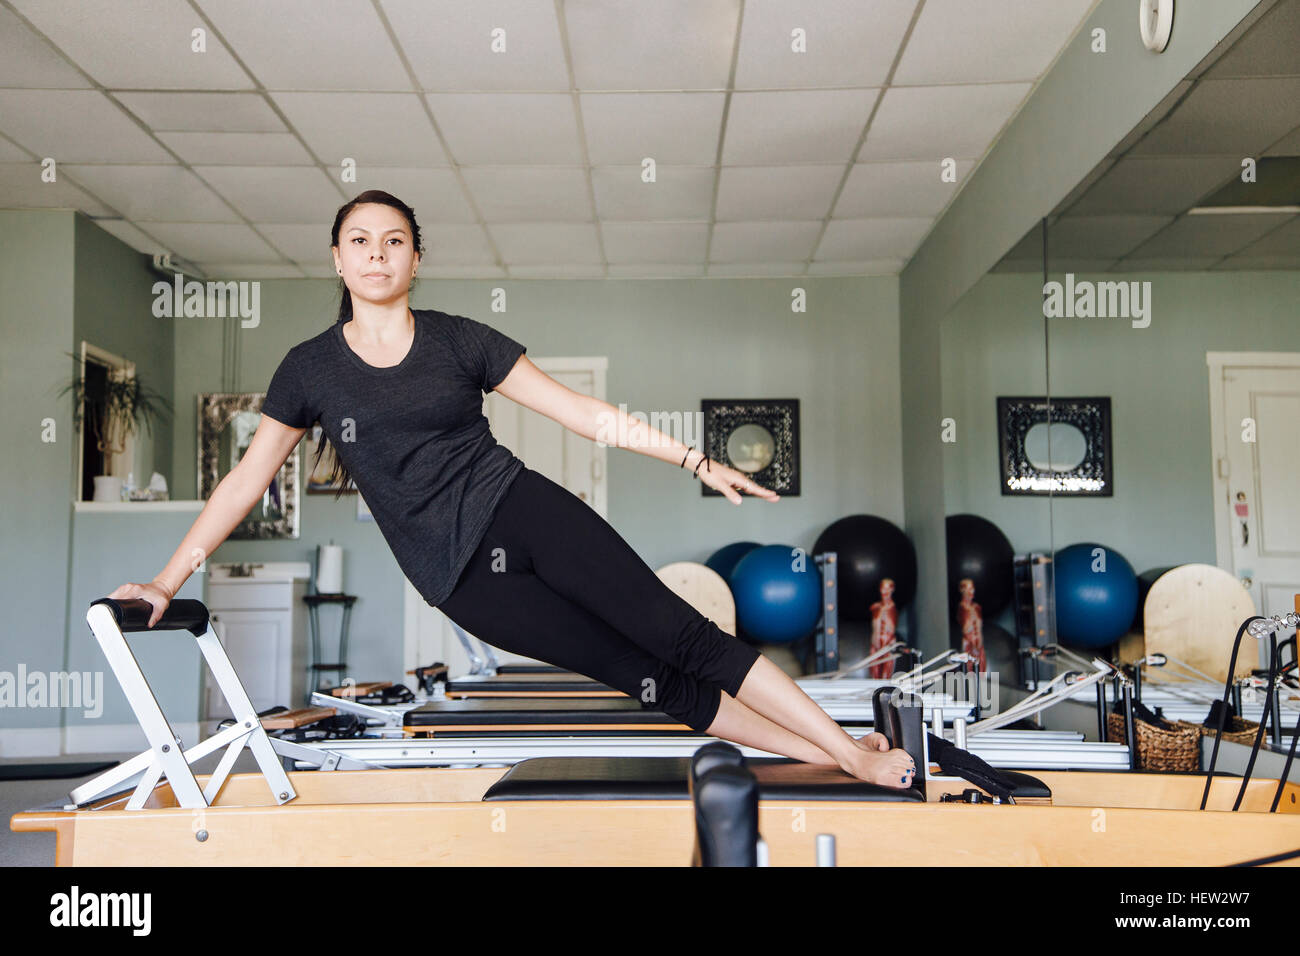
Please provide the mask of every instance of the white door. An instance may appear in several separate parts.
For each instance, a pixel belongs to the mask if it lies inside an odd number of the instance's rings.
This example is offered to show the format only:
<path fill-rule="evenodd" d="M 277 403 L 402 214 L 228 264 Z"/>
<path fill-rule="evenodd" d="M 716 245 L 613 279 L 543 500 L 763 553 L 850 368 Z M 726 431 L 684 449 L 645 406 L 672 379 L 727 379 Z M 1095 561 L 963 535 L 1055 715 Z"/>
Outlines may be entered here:
<path fill-rule="evenodd" d="M 606 449 L 571 432 L 550 419 L 493 392 L 485 396 L 484 410 L 494 437 L 530 467 L 586 500 L 602 517 L 606 516 L 607 494 L 605 476 Z M 443 612 L 426 604 L 408 580 L 405 584 L 404 671 L 439 660 L 448 664 L 454 677 L 469 670 L 469 661 Z M 535 365 L 572 391 L 604 399 L 607 360 L 603 357 L 533 359 Z M 497 650 L 499 663 L 536 663 L 527 658 Z"/>
<path fill-rule="evenodd" d="M 1226 565 L 1250 591 L 1261 614 L 1272 615 L 1294 610 L 1296 597 L 1300 592 L 1300 459 L 1300 356 L 1284 352 L 1271 359 L 1265 356 L 1250 356 L 1251 365 L 1224 364 L 1221 371 L 1222 417 L 1221 455 L 1216 463 L 1216 534 L 1221 562 L 1226 553 L 1229 561 Z"/>

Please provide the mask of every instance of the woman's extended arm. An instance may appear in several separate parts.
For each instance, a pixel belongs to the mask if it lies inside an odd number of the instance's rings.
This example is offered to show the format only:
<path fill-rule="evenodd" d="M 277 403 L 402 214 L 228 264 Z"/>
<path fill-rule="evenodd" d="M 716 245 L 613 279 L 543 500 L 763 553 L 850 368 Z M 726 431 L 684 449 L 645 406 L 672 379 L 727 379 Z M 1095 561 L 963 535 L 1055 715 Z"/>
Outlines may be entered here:
<path fill-rule="evenodd" d="M 739 471 L 714 461 L 701 463 L 705 453 L 694 449 L 599 399 L 573 391 L 542 372 L 525 356 L 521 356 L 509 374 L 495 389 L 499 393 L 554 420 L 575 433 L 597 442 L 631 450 L 684 468 L 737 505 L 741 500 L 735 489 L 773 501 L 780 499 L 776 493 L 759 485 Z"/>
<path fill-rule="evenodd" d="M 306 429 L 296 429 L 264 416 L 240 462 L 220 481 L 166 566 L 148 585 L 127 582 L 107 596 L 116 599 L 143 598 L 155 607 L 147 626 L 152 627 L 160 617 L 176 592 L 242 521 L 266 489 L 280 467 L 299 442 Z"/>

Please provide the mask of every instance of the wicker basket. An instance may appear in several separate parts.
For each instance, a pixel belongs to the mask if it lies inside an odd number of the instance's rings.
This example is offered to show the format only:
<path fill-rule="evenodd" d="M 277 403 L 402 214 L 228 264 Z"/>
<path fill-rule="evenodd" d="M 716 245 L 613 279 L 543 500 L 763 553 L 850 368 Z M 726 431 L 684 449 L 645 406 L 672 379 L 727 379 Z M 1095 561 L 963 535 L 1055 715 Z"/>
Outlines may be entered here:
<path fill-rule="evenodd" d="M 1140 719 L 1135 721 L 1135 735 L 1137 746 L 1137 767 L 1142 770 L 1161 772 L 1197 772 L 1200 768 L 1200 734 L 1195 725 L 1187 724 L 1180 726 L 1175 722 L 1175 729 L 1165 730 Z M 1111 713 L 1107 715 L 1108 738 L 1111 742 L 1126 743 L 1125 723 L 1123 714 Z"/>
<path fill-rule="evenodd" d="M 1249 746 L 1253 745 L 1259 724 L 1234 715 L 1229 724 L 1225 726 L 1222 736 L 1222 740 Z M 1173 722 L 1183 727 L 1193 728 L 1197 729 L 1200 735 L 1213 738 L 1215 734 L 1215 728 L 1180 720 Z"/>

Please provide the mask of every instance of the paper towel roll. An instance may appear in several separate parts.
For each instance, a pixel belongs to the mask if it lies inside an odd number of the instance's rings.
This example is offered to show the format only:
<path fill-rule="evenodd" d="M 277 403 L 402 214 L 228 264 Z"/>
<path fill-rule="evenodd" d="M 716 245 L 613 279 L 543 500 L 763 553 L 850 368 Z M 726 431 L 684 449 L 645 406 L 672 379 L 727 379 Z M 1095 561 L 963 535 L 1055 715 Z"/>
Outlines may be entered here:
<path fill-rule="evenodd" d="M 323 594 L 337 594 L 343 592 L 343 547 L 332 545 L 318 545 L 317 582 L 317 592 Z"/>

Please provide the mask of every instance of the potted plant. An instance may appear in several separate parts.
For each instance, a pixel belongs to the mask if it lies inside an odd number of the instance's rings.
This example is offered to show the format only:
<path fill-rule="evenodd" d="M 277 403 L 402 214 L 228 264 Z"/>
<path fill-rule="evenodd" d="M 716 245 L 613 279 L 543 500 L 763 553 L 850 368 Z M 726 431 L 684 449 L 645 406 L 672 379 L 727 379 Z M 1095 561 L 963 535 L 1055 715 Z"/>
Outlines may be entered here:
<path fill-rule="evenodd" d="M 127 438 L 142 424 L 148 434 L 152 437 L 152 420 L 162 414 L 161 407 L 171 407 L 164 396 L 148 388 L 137 375 L 129 375 L 122 368 L 109 368 L 103 378 L 96 377 L 89 380 L 79 375 L 58 394 L 62 396 L 70 391 L 74 393 L 74 427 L 81 427 L 84 412 L 88 413 L 97 449 L 103 453 L 105 474 L 95 477 L 94 501 L 120 501 L 122 478 L 111 475 L 114 456 L 124 451 Z M 80 357 L 71 352 L 66 353 L 80 364 Z"/>

